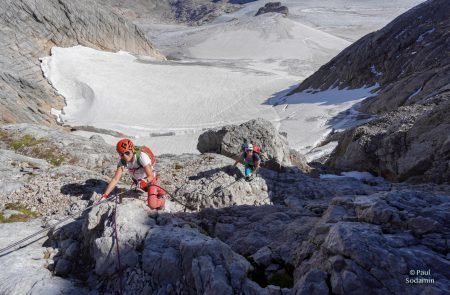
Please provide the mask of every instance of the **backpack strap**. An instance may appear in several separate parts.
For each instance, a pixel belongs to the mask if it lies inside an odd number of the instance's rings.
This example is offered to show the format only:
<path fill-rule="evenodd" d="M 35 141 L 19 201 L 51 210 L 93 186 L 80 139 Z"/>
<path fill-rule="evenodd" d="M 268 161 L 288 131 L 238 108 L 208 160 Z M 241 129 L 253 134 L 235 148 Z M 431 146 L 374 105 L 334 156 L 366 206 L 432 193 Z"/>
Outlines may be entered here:
<path fill-rule="evenodd" d="M 126 160 L 123 158 L 121 158 L 120 161 L 121 165 L 125 167 L 126 167 Z"/>
<path fill-rule="evenodd" d="M 139 160 L 141 153 L 142 152 L 138 149 L 137 149 L 134 154 L 136 158 L 136 161 L 139 167 L 143 167 Z"/>

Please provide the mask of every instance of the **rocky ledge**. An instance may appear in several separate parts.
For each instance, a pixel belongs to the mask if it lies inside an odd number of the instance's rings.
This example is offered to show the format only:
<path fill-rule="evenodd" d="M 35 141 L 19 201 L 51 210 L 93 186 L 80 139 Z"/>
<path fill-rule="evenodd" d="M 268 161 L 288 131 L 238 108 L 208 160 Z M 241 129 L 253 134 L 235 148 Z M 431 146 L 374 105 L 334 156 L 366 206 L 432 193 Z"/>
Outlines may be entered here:
<path fill-rule="evenodd" d="M 450 179 L 450 91 L 446 91 L 431 97 L 422 103 L 401 107 L 396 110 L 380 116 L 371 122 L 344 132 L 340 137 L 338 145 L 327 164 L 332 167 L 344 170 L 354 170 L 369 171 L 375 174 L 380 175 L 392 181 L 427 182 L 448 183 Z"/>
<path fill-rule="evenodd" d="M 171 193 L 167 198 L 168 206 L 162 211 L 153 211 L 146 207 L 140 191 L 128 190 L 129 182 L 125 179 L 118 190 L 123 192 L 117 207 L 112 199 L 84 212 L 78 220 L 71 220 L 26 247 L 0 254 L 1 265 L 9 265 L 0 274 L 0 293 L 20 294 L 26 289 L 31 293 L 108 294 L 121 291 L 126 294 L 203 294 L 207 293 L 274 294 L 405 294 L 447 294 L 450 290 L 450 227 L 450 187 L 446 185 L 390 183 L 381 178 L 367 177 L 359 179 L 349 177 L 311 178 L 296 168 L 280 172 L 262 168 L 258 177 L 251 182 L 242 181 L 240 169 L 229 167 L 235 161 L 223 155 L 206 153 L 201 155 L 162 155 L 156 159 L 161 176 L 161 184 Z M 1 174 L 0 199 L 2 211 L 10 204 L 22 204 L 40 216 L 31 221 L 0 224 L 0 247 L 4 247 L 25 236 L 41 229 L 40 224 L 51 224 L 96 202 L 116 164 L 114 149 L 95 136 L 89 139 L 35 125 L 5 125 L 0 129 Z"/>

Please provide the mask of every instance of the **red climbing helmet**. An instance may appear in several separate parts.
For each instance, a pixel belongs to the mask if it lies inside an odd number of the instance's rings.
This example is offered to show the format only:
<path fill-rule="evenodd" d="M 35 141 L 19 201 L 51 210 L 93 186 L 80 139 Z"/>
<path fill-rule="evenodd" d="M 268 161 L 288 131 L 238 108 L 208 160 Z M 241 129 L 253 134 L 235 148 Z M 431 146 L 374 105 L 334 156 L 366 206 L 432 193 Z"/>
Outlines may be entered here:
<path fill-rule="evenodd" d="M 116 149 L 118 153 L 123 153 L 127 151 L 133 151 L 134 146 L 133 142 L 129 139 L 123 139 L 119 141 L 116 146 Z"/>

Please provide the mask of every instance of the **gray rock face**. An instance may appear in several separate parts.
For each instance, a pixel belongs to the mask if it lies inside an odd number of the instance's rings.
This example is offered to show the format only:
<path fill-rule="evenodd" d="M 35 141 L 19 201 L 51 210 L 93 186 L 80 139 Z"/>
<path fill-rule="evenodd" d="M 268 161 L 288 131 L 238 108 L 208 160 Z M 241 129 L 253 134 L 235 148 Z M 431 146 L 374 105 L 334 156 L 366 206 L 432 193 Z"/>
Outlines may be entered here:
<path fill-rule="evenodd" d="M 0 42 L 3 46 L 0 55 L 0 117 L 0 122 L 37 122 L 51 125 L 55 123 L 50 112 L 51 106 L 60 109 L 63 105 L 63 100 L 49 84 L 42 74 L 38 58 L 49 55 L 51 47 L 55 46 L 66 47 L 78 45 L 82 45 L 98 49 L 114 51 L 123 50 L 138 54 L 143 54 L 163 58 L 146 38 L 144 33 L 138 28 L 107 8 L 91 0 L 70 1 L 46 0 L 39 1 L 29 0 L 23 0 L 17 1 L 8 0 L 0 2 L 0 24 L 2 31 Z"/>
<path fill-rule="evenodd" d="M 331 87 L 343 87 L 358 88 L 378 83 L 380 86 L 376 95 L 363 101 L 360 111 L 379 114 L 378 119 L 348 131 L 343 134 L 336 149 L 327 164 L 337 169 L 370 171 L 393 181 L 449 182 L 450 176 L 450 154 L 448 146 L 450 135 L 448 118 L 450 113 L 449 92 L 450 61 L 449 57 L 450 39 L 450 2 L 443 0 L 431 0 L 423 3 L 400 16 L 382 29 L 364 37 L 346 49 L 317 72 L 302 83 L 294 92 L 305 90 L 309 88 L 324 89 Z"/>
<path fill-rule="evenodd" d="M 114 147 L 104 142 L 102 138 L 94 137 L 89 139 L 48 127 L 23 123 L 24 124 L 6 125 L 1 126 L 0 130 L 3 134 L 3 141 L 11 146 L 17 145 L 16 151 L 21 154 L 43 159 L 55 166 L 66 164 L 74 165 L 94 171 L 102 171 L 111 168 L 111 164 L 117 161 Z"/>
<path fill-rule="evenodd" d="M 376 96 L 365 100 L 362 104 L 361 111 L 373 113 L 378 113 L 395 110 L 399 106 L 413 104 L 428 97 L 448 88 L 450 72 L 449 46 L 450 22 L 450 3 L 445 0 L 431 0 L 423 3 L 408 11 L 395 19 L 389 24 L 380 30 L 365 36 L 347 48 L 303 82 L 294 92 L 302 91 L 309 88 L 320 89 L 327 89 L 331 87 L 348 88 L 359 88 L 378 83 L 380 87 Z"/>
<path fill-rule="evenodd" d="M 298 249 L 298 265 L 295 272 L 296 282 L 294 292 L 302 292 L 306 290 L 317 292 L 325 286 L 329 286 L 334 294 L 359 294 L 363 293 L 380 294 L 390 293 L 395 294 L 420 294 L 426 293 L 443 294 L 449 292 L 450 262 L 445 256 L 448 250 L 438 240 L 444 241 L 450 233 L 450 229 L 445 220 L 449 218 L 448 213 L 444 211 L 450 204 L 447 198 L 437 194 L 405 190 L 400 190 L 367 197 L 351 197 L 335 198 L 326 212 L 310 233 L 308 241 L 303 243 Z M 418 280 L 422 280 L 422 286 L 418 288 Z M 411 223 L 418 225 L 411 227 Z M 407 283 L 412 281 L 417 283 Z"/>
<path fill-rule="evenodd" d="M 256 208 L 248 206 L 237 206 L 218 210 L 206 209 L 202 211 L 196 216 L 183 216 L 183 218 L 197 224 L 207 231 L 211 236 L 216 237 L 228 244 L 236 252 L 246 257 L 251 257 L 258 268 L 267 269 L 275 263 L 280 269 L 292 264 L 299 240 L 305 240 L 313 226 L 319 219 L 316 214 L 307 209 L 299 209 L 295 210 L 281 206 L 261 206 Z"/>
<path fill-rule="evenodd" d="M 41 238 L 25 248 L 19 249 L 6 255 L 0 256 L 0 264 L 3 268 L 0 272 L 0 293 L 14 295 L 25 294 L 87 294 L 87 290 L 70 281 L 54 275 L 47 269 L 47 265 L 52 264 L 52 260 L 48 253 L 52 250 L 43 246 L 45 238 Z M 0 223 L 0 249 L 12 243 L 11 238 L 14 237 L 14 241 L 25 237 L 40 230 L 41 226 L 39 220 L 35 220 L 30 222 Z"/>
<path fill-rule="evenodd" d="M 104 188 L 105 184 L 113 173 L 117 158 L 113 147 L 100 140 L 88 139 L 55 129 L 37 125 L 24 124 L 15 125 L 5 125 L 0 128 L 0 146 L 1 170 L 0 204 L 20 202 L 29 208 L 35 208 L 39 214 L 49 215 L 64 212 L 63 208 L 71 206 L 74 210 L 85 205 L 85 201 L 79 199 L 88 199 L 94 192 L 101 192 Z"/>
<path fill-rule="evenodd" d="M 256 16 L 266 13 L 274 12 L 276 13 L 280 13 L 286 16 L 288 15 L 289 11 L 287 7 L 281 5 L 281 2 L 267 2 L 264 7 L 261 7 L 255 15 Z"/>
<path fill-rule="evenodd" d="M 250 263 L 242 257 L 234 252 L 225 244 L 217 239 L 212 239 L 200 234 L 196 230 L 176 228 L 158 228 L 152 230 L 144 244 L 143 259 L 144 269 L 158 278 L 161 285 L 171 284 L 175 286 L 181 282 L 185 287 L 187 292 L 200 293 L 228 294 L 234 290 L 241 289 L 246 279 L 246 275 L 250 268 Z M 192 281 L 194 284 L 187 283 Z M 183 276 L 186 280 L 182 280 Z"/>
<path fill-rule="evenodd" d="M 327 164 L 338 169 L 370 171 L 393 181 L 403 181 L 434 182 L 441 183 L 450 181 L 450 92 L 448 91 L 434 97 L 427 105 L 414 105 L 400 108 L 383 116 L 376 120 L 348 131 L 342 136 L 337 147 L 331 156 Z"/>
<path fill-rule="evenodd" d="M 262 166 L 271 169 L 280 171 L 287 167 L 292 166 L 288 145 L 286 137 L 280 134 L 273 126 L 270 122 L 263 119 L 257 119 L 238 125 L 229 125 L 219 129 L 215 129 L 207 131 L 199 136 L 197 148 L 201 153 L 212 152 L 221 154 L 230 157 L 235 158 L 242 153 L 242 144 L 247 142 L 256 143 L 261 147 Z"/>
<path fill-rule="evenodd" d="M 37 159 L 20 155 L 8 150 L 0 150 L 0 182 L 1 192 L 6 193 L 10 193 L 22 187 L 26 183 L 28 182 L 30 178 L 33 174 L 48 168 L 48 163 L 44 160 Z"/>
<path fill-rule="evenodd" d="M 207 22 L 224 13 L 229 13 L 239 8 L 240 6 L 229 1 L 197 0 L 179 1 L 181 0 L 145 0 L 131 1 L 109 0 L 100 0 L 104 4 L 111 5 L 117 13 L 127 18 L 136 20 L 138 22 L 141 20 L 147 22 L 152 21 L 156 23 L 185 23 L 191 25 L 200 25 Z"/>
<path fill-rule="evenodd" d="M 119 292 L 122 279 L 123 294 L 272 294 L 375 293 L 447 294 L 450 281 L 448 253 L 450 198 L 448 185 L 426 184 L 417 185 L 389 183 L 379 179 L 332 178 L 328 179 L 312 178 L 295 169 L 283 173 L 262 168 L 257 179 L 249 183 L 235 182 L 240 169 L 228 169 L 233 160 L 221 155 L 207 153 L 200 155 L 163 155 L 156 158 L 161 185 L 170 192 L 165 202 L 176 205 L 172 212 L 149 210 L 140 191 L 128 190 L 123 193 L 114 215 L 114 201 L 108 201 L 87 211 L 77 220 L 69 222 L 48 235 L 48 239 L 0 256 L 0 265 L 11 265 L 0 273 L 0 294 L 21 294 L 26 289 L 32 294 L 69 293 L 78 294 L 91 293 L 110 294 Z M 104 165 L 116 166 L 113 148 L 94 138 L 89 140 L 61 131 L 26 124 L 5 126 L 0 133 L 0 154 L 5 155 L 5 165 L 24 167 L 12 171 L 16 178 L 25 175 L 24 181 L 13 193 L 0 191 L 0 210 L 3 203 L 19 201 L 35 208 L 43 217 L 27 223 L 0 224 L 0 246 L 4 247 L 22 237 L 38 230 L 41 220 L 50 224 L 97 201 L 112 173 Z M 110 153 L 101 166 L 93 165 L 88 161 L 75 159 L 71 165 L 53 165 L 45 159 L 36 159 L 31 148 L 43 142 L 24 138 L 20 134 L 39 138 L 51 138 L 52 147 L 67 144 L 67 158 L 86 149 L 92 157 Z M 417 279 L 408 272 L 412 269 L 432 273 L 421 277 L 435 279 L 435 284 L 406 284 L 405 279 Z M 34 174 L 26 175 L 25 161 L 38 167 Z M 118 242 L 113 238 L 115 214 Z M 129 187 L 125 180 L 121 186 Z M 18 147 L 19 141 L 26 146 Z"/>
<path fill-rule="evenodd" d="M 156 293 L 171 290 L 178 293 L 183 292 L 202 294 L 206 293 L 225 294 L 241 289 L 248 283 L 247 274 L 251 268 L 250 264 L 241 256 L 232 251 L 229 246 L 217 239 L 213 239 L 200 233 L 196 228 L 192 228 L 186 223 L 176 218 L 170 218 L 153 214 L 149 216 L 150 210 L 141 202 L 134 200 L 124 200 L 124 204 L 120 205 L 117 212 L 117 216 L 120 256 L 120 266 L 116 246 L 111 236 L 112 232 L 113 204 L 105 204 L 95 208 L 88 214 L 83 226 L 84 244 L 95 263 L 95 272 L 97 276 L 105 278 L 115 274 L 120 270 L 119 266 L 123 269 L 132 269 L 136 272 L 146 273 L 150 280 L 145 281 L 147 290 L 151 290 Z M 132 277 L 128 275 L 131 271 L 122 273 L 128 282 Z M 127 292 L 132 292 L 129 288 L 133 288 L 133 284 L 128 284 L 124 287 Z M 261 290 L 259 286 L 254 289 Z"/>

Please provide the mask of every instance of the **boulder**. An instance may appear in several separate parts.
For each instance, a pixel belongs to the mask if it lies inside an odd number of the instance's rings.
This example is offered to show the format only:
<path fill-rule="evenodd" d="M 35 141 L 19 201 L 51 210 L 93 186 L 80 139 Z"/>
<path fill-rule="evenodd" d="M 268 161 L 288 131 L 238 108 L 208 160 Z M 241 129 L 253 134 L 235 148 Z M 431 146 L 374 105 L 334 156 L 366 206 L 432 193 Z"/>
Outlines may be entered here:
<path fill-rule="evenodd" d="M 281 3 L 282 2 L 267 2 L 264 7 L 261 7 L 255 15 L 256 16 L 263 14 L 272 12 L 277 13 L 284 14 L 282 15 L 287 16 L 289 12 L 288 8 L 286 6 L 282 6 Z"/>
<path fill-rule="evenodd" d="M 226 294 L 241 288 L 246 278 L 247 273 L 251 268 L 250 263 L 241 256 L 235 253 L 225 244 L 217 239 L 212 239 L 201 234 L 197 230 L 190 229 L 167 227 L 159 227 L 150 231 L 148 236 L 144 244 L 143 256 L 142 260 L 144 269 L 151 274 L 158 282 L 159 287 L 165 286 L 169 284 L 176 285 L 180 281 L 184 286 L 186 292 L 203 294 L 207 293 L 222 294 Z"/>
<path fill-rule="evenodd" d="M 269 121 L 259 118 L 247 122 L 239 125 L 230 125 L 215 129 L 209 130 L 199 136 L 197 148 L 201 153 L 205 153 L 209 152 L 218 153 L 230 157 L 235 158 L 242 153 L 242 144 L 248 142 L 258 144 L 261 148 L 262 167 L 278 171 L 281 171 L 288 167 L 292 166 L 289 147 L 286 137 L 279 133 Z"/>
<path fill-rule="evenodd" d="M 152 219 L 147 219 L 149 209 L 141 202 L 127 202 L 117 210 L 116 216 L 114 213 L 114 202 L 108 202 L 92 209 L 87 216 L 83 225 L 84 245 L 92 254 L 92 258 L 95 262 L 95 271 L 97 275 L 110 275 L 120 270 L 120 268 L 132 267 L 138 263 L 138 254 L 137 249 L 141 244 L 145 237 L 149 227 L 153 224 Z M 115 216 L 117 217 L 116 224 L 120 224 L 118 232 L 119 239 L 120 265 L 118 255 L 116 242 L 113 238 L 113 224 Z"/>
<path fill-rule="evenodd" d="M 70 261 L 63 258 L 62 258 L 57 261 L 55 269 L 55 274 L 63 277 L 70 273 L 72 266 L 71 262 Z"/>

